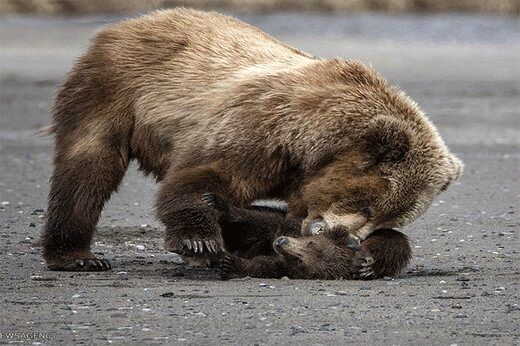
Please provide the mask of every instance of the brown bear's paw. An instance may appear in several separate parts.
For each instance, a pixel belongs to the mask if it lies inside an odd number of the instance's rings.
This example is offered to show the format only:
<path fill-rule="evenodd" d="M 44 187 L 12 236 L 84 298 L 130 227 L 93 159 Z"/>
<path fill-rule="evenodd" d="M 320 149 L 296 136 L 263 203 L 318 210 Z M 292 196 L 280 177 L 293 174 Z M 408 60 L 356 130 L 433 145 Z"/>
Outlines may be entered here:
<path fill-rule="evenodd" d="M 164 246 L 166 250 L 177 253 L 181 255 L 199 256 L 203 256 L 206 254 L 218 254 L 224 252 L 224 242 L 219 228 L 215 228 L 203 229 L 199 229 L 201 234 L 197 234 L 200 232 L 176 231 L 167 231 Z"/>
<path fill-rule="evenodd" d="M 202 254 L 206 252 L 211 253 L 221 253 L 224 249 L 223 245 L 219 239 L 215 238 L 216 239 L 206 239 L 202 240 L 188 239 L 183 239 L 181 242 L 183 253 L 187 252 L 195 254 Z"/>
<path fill-rule="evenodd" d="M 221 260 L 220 264 L 221 266 L 221 280 L 227 280 L 240 277 L 241 259 L 237 257 L 232 255 L 226 254 Z"/>
<path fill-rule="evenodd" d="M 165 242 L 165 249 L 168 251 L 174 252 L 180 255 L 190 263 L 203 263 L 206 259 L 210 267 L 215 266 L 215 258 L 218 258 L 217 263 L 219 263 L 221 254 L 225 252 L 225 249 L 222 237 L 218 235 L 208 239 L 188 239 L 186 234 L 181 236 L 181 237 L 169 234 Z M 199 258 L 203 260 L 196 260 L 193 258 Z M 199 264 L 194 266 L 200 266 Z"/>
<path fill-rule="evenodd" d="M 109 261 L 105 259 L 101 259 L 97 258 L 89 251 L 87 252 L 75 252 L 64 255 L 57 258 L 51 258 L 46 260 L 49 269 L 55 271 L 106 271 L 112 269 Z"/>

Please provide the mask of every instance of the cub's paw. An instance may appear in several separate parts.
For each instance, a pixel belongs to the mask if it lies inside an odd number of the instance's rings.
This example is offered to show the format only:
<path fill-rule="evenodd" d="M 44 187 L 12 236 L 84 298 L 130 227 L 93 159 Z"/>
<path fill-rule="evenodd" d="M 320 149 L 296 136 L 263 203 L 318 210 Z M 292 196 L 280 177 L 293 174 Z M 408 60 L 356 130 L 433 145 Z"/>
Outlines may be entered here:
<path fill-rule="evenodd" d="M 229 254 L 225 254 L 221 260 L 221 279 L 223 280 L 227 280 L 240 277 L 238 271 L 240 259 L 237 257 Z"/>
<path fill-rule="evenodd" d="M 369 279 L 374 279 L 375 277 L 375 273 L 372 267 L 372 266 L 375 262 L 373 258 L 374 257 L 369 256 L 368 257 L 364 257 L 364 261 L 361 264 L 361 268 L 359 271 L 359 275 L 360 279 L 368 280 Z"/>
<path fill-rule="evenodd" d="M 214 193 L 210 192 L 207 192 L 202 195 L 202 200 L 211 207 L 215 209 L 217 211 L 222 215 L 226 216 L 229 212 L 230 211 L 229 204 L 221 197 Z"/>
<path fill-rule="evenodd" d="M 373 267 L 372 267 L 375 262 L 374 258 L 368 253 L 362 254 L 360 253 L 355 259 L 354 267 L 357 268 L 353 274 L 353 279 L 366 280 L 376 279 L 376 274 Z"/>
<path fill-rule="evenodd" d="M 105 259 L 100 259 L 96 258 L 93 254 L 75 255 L 64 256 L 55 259 L 51 259 L 47 260 L 47 264 L 49 269 L 55 271 L 82 271 L 86 272 L 103 271 L 107 271 L 111 269 L 111 265 L 109 261 Z"/>

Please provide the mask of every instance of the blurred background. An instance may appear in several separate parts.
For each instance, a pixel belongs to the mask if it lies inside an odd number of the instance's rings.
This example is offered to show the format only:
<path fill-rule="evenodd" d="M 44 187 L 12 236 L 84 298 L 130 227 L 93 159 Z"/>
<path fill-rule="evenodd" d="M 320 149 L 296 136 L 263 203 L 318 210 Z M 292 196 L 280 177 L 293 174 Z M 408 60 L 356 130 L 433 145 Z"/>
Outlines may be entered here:
<path fill-rule="evenodd" d="M 298 10 L 329 11 L 333 12 L 356 11 L 386 11 L 394 13 L 411 12 L 434 12 L 457 11 L 466 12 L 497 13 L 513 15 L 518 15 L 520 8 L 518 0 L 1 0 L 0 5 L 0 12 L 4 14 L 9 13 L 59 14 L 67 15 L 72 14 L 78 15 L 100 13 L 132 13 L 160 8 L 179 6 L 185 6 L 206 9 L 225 9 L 257 11 Z"/>
<path fill-rule="evenodd" d="M 69 345 L 71 339 L 86 343 L 116 339 L 137 343 L 151 336 L 202 344 L 233 334 L 223 344 L 286 343 L 290 330 L 305 331 L 298 335 L 300 343 L 334 344 L 342 338 L 354 344 L 432 344 L 518 344 L 518 323 L 509 312 L 518 311 L 518 246 L 520 183 L 520 0 L 131 0 L 0 0 L 0 224 L 2 228 L 0 252 L 9 257 L 0 268 L 0 291 L 7 292 L 0 314 L 0 326 L 13 331 L 30 324 L 39 331 L 60 330 L 59 342 Z M 88 292 L 96 313 L 70 315 L 56 303 L 77 295 L 78 276 L 59 276 L 59 284 L 34 282 L 29 277 L 48 276 L 36 244 L 43 224 L 49 180 L 52 170 L 53 138 L 39 136 L 36 131 L 50 123 L 50 109 L 55 91 L 76 58 L 87 48 L 91 36 L 103 26 L 156 9 L 181 5 L 231 14 L 296 47 L 320 57 L 336 57 L 359 60 L 376 68 L 394 84 L 405 90 L 428 114 L 449 146 L 467 165 L 463 177 L 439 197 L 424 216 L 403 230 L 411 237 L 414 255 L 406 285 L 397 286 L 402 280 L 374 282 L 370 299 L 368 283 L 318 283 L 354 294 L 350 314 L 342 313 L 321 293 L 301 294 L 292 287 L 294 281 L 276 282 L 277 292 L 283 293 L 278 311 L 270 318 L 270 333 L 248 328 L 251 310 L 235 310 L 223 319 L 221 299 L 227 304 L 241 294 L 265 311 L 266 298 L 250 296 L 251 282 L 222 284 L 229 298 L 209 297 L 202 308 L 209 317 L 190 321 L 190 307 L 172 314 L 162 297 L 152 300 L 146 291 L 150 285 L 164 291 L 175 289 L 164 278 L 174 270 L 175 256 L 162 250 L 162 227 L 156 220 L 153 209 L 156 184 L 132 167 L 102 215 L 93 251 L 102 252 L 119 268 L 131 272 L 122 296 L 120 287 Z M 129 331 L 126 315 L 114 321 L 113 311 L 128 305 L 126 293 L 135 301 L 152 306 L 155 312 L 143 318 L 141 308 L 131 311 L 133 331 Z M 463 304 L 453 308 L 434 298 L 447 292 L 464 296 Z M 83 276 L 85 289 L 103 287 L 107 274 Z M 312 292 L 314 282 L 296 282 L 303 292 Z M 185 281 L 186 293 L 207 283 Z M 322 321 L 330 322 L 334 329 L 316 330 Z M 236 335 L 236 326 L 245 325 L 249 332 Z M 206 292 L 214 292 L 215 282 L 210 283 Z M 471 283 L 467 277 L 453 279 L 470 272 Z M 136 241 L 146 251 L 135 250 Z M 337 300 L 345 308 L 345 296 Z M 179 326 L 172 329 L 172 317 Z"/>

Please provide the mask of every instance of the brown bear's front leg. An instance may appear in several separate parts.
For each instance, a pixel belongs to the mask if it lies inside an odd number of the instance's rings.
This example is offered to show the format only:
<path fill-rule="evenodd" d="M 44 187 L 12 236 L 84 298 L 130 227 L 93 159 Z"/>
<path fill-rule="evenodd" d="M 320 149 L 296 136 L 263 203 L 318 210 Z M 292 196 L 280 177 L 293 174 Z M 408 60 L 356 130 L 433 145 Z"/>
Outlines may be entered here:
<path fill-rule="evenodd" d="M 168 173 L 159 193 L 157 203 L 158 218 L 166 225 L 165 249 L 184 254 L 193 254 L 198 255 L 214 253 L 220 253 L 224 251 L 224 244 L 218 219 L 218 211 L 205 201 L 203 193 L 212 192 L 224 195 L 228 183 L 218 172 L 216 166 L 202 166 Z"/>

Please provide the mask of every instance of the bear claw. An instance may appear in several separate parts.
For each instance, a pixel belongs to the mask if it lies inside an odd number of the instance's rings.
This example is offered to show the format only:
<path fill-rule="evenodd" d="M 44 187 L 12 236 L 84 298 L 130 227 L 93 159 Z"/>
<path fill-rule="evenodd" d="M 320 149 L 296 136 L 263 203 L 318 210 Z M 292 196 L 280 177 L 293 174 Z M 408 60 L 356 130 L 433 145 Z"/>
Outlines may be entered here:
<path fill-rule="evenodd" d="M 221 276 L 221 280 L 227 280 L 241 277 L 245 276 L 240 268 L 240 258 L 229 254 L 227 254 L 220 260 Z"/>
<path fill-rule="evenodd" d="M 362 279 L 368 279 L 373 278 L 375 274 L 373 270 L 372 269 L 368 269 L 366 270 L 361 270 L 359 276 Z"/>
<path fill-rule="evenodd" d="M 189 251 L 193 251 L 193 253 L 202 253 L 204 252 L 204 248 L 210 253 L 217 253 L 219 252 L 219 248 L 215 240 L 211 239 L 207 240 L 194 240 L 184 239 L 181 243 L 182 247 L 188 249 Z"/>
<path fill-rule="evenodd" d="M 202 199 L 209 205 L 211 206 L 215 206 L 217 203 L 216 199 L 217 199 L 216 195 L 215 194 L 210 192 L 207 192 L 202 195 Z"/>
<path fill-rule="evenodd" d="M 375 262 L 375 261 L 372 256 L 367 256 L 363 258 L 364 262 L 362 263 L 361 264 L 361 269 L 359 270 L 358 277 L 360 279 L 371 279 L 375 277 L 375 273 L 372 267 L 371 267 Z"/>
<path fill-rule="evenodd" d="M 232 273 L 234 268 L 232 259 L 229 255 L 225 255 L 221 260 L 221 264 L 220 266 L 222 271 L 221 274 L 221 279 L 223 280 L 227 280 L 233 277 Z"/>
<path fill-rule="evenodd" d="M 207 203 L 210 206 L 221 212 L 225 212 L 228 211 L 228 207 L 226 202 L 219 196 L 211 192 L 207 192 L 202 195 L 202 197 L 203 201 Z"/>
<path fill-rule="evenodd" d="M 111 269 L 111 265 L 109 261 L 104 259 L 90 258 L 78 258 L 74 259 L 67 259 L 60 263 L 56 264 L 51 264 L 48 266 L 50 270 L 59 271 L 106 271 Z"/>

